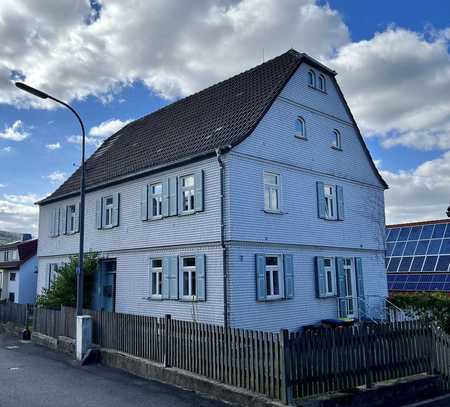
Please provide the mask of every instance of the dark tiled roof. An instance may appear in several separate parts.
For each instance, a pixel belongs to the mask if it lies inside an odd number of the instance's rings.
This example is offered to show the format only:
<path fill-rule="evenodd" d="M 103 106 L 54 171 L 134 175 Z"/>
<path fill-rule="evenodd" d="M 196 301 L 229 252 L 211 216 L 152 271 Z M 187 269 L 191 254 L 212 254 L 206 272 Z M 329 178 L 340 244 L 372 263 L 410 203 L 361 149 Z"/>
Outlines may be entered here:
<path fill-rule="evenodd" d="M 251 133 L 286 83 L 304 59 L 321 69 L 325 69 L 333 75 L 335 73 L 311 58 L 294 50 L 291 50 L 256 67 L 167 106 L 129 124 L 106 140 L 86 162 L 86 186 L 88 190 L 124 177 L 144 171 L 148 171 L 193 157 L 211 154 L 219 147 L 235 146 L 241 142 Z M 79 191 L 80 170 L 79 169 L 52 194 L 39 203 L 46 203 Z"/>

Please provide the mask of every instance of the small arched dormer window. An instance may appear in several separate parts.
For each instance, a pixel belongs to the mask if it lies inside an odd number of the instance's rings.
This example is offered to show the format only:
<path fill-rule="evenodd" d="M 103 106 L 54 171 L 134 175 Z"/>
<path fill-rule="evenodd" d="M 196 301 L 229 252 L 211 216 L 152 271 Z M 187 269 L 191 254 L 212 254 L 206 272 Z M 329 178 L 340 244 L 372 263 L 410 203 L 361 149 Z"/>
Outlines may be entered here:
<path fill-rule="evenodd" d="M 318 86 L 321 91 L 326 92 L 326 80 L 324 75 L 322 74 L 320 74 L 318 78 Z"/>
<path fill-rule="evenodd" d="M 335 129 L 334 128 L 332 135 L 332 146 L 333 148 L 341 150 L 342 148 L 342 144 L 341 135 L 339 131 Z"/>
<path fill-rule="evenodd" d="M 296 137 L 304 139 L 306 139 L 306 128 L 305 121 L 301 116 L 297 117 L 295 125 L 295 132 Z"/>
<path fill-rule="evenodd" d="M 308 82 L 309 86 L 314 87 L 315 89 L 316 85 L 316 76 L 314 71 L 313 70 L 309 70 L 308 75 Z"/>

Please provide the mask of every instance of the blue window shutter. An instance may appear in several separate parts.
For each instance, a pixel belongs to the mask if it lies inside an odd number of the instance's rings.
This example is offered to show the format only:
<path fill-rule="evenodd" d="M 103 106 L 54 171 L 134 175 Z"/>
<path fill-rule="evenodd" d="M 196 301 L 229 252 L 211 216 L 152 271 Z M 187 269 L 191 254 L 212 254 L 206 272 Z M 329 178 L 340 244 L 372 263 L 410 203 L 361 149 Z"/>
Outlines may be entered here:
<path fill-rule="evenodd" d="M 61 208 L 57 208 L 56 213 L 56 236 L 59 236 L 60 234 L 60 228 L 61 212 Z"/>
<path fill-rule="evenodd" d="M 149 257 L 148 262 L 148 270 L 149 282 L 148 286 L 149 288 L 149 292 L 148 297 L 151 298 L 152 296 L 152 285 L 153 281 L 152 276 L 152 259 L 153 258 Z M 163 276 L 162 274 L 163 280 L 162 285 L 164 285 L 164 262 L 163 265 Z"/>
<path fill-rule="evenodd" d="M 265 261 L 265 255 L 261 254 L 256 254 L 255 259 L 256 257 L 256 285 L 257 301 L 266 301 L 266 284 Z"/>
<path fill-rule="evenodd" d="M 168 217 L 169 215 L 169 180 L 167 177 L 162 183 L 162 216 L 164 217 Z"/>
<path fill-rule="evenodd" d="M 182 182 L 181 177 L 178 177 L 177 180 L 177 199 L 178 209 L 178 213 L 182 213 L 184 208 L 184 200 L 182 188 Z"/>
<path fill-rule="evenodd" d="M 325 277 L 324 262 L 324 257 L 318 257 L 320 256 L 316 257 L 316 295 L 319 299 L 320 298 L 326 297 L 326 286 L 325 281 L 326 275 Z"/>
<path fill-rule="evenodd" d="M 355 261 L 355 269 L 357 288 L 357 292 L 359 297 L 364 297 L 364 288 L 363 273 L 362 262 L 362 258 L 356 256 Z"/>
<path fill-rule="evenodd" d="M 68 206 L 64 206 L 61 211 L 61 230 L 62 234 L 66 235 L 67 233 L 67 218 Z"/>
<path fill-rule="evenodd" d="M 50 212 L 49 221 L 49 237 L 54 237 L 54 210 L 53 208 Z"/>
<path fill-rule="evenodd" d="M 321 218 L 325 219 L 326 217 L 326 207 L 324 189 L 324 183 L 319 181 L 317 183 L 317 203 L 318 217 Z"/>
<path fill-rule="evenodd" d="M 75 233 L 78 233 L 80 228 L 80 203 L 77 203 L 75 207 Z"/>
<path fill-rule="evenodd" d="M 148 207 L 149 198 L 148 195 L 148 185 L 146 185 L 142 187 L 141 192 L 141 201 L 140 205 L 141 209 L 141 220 L 145 221 L 149 218 Z"/>
<path fill-rule="evenodd" d="M 199 301 L 206 301 L 206 274 L 205 259 L 205 255 L 196 255 L 196 277 L 197 299 Z"/>
<path fill-rule="evenodd" d="M 195 211 L 203 211 L 204 207 L 204 174 L 203 170 L 200 170 L 195 173 L 194 177 L 195 193 Z"/>
<path fill-rule="evenodd" d="M 96 201 L 96 228 L 98 229 L 102 229 L 103 207 L 102 209 L 102 198 L 98 198 Z"/>
<path fill-rule="evenodd" d="M 113 203 L 112 222 L 112 226 L 119 226 L 120 208 L 120 194 L 118 193 L 113 193 Z"/>
<path fill-rule="evenodd" d="M 346 286 L 346 281 L 344 267 L 344 259 L 340 257 L 336 257 L 337 280 L 337 284 L 339 301 L 338 303 L 339 305 L 340 317 L 346 317 L 347 315 L 346 301 L 342 300 L 341 299 L 346 297 L 347 293 Z"/>
<path fill-rule="evenodd" d="M 177 209 L 177 177 L 173 177 L 169 179 L 169 216 L 176 216 L 178 212 Z"/>
<path fill-rule="evenodd" d="M 163 260 L 162 281 L 162 298 L 165 299 L 169 299 L 170 283 L 170 276 L 169 278 L 170 272 L 170 257 L 164 257 Z"/>
<path fill-rule="evenodd" d="M 169 268 L 169 299 L 177 300 L 179 298 L 178 285 L 178 257 L 176 256 L 170 256 L 169 258 L 168 256 Z"/>
<path fill-rule="evenodd" d="M 337 219 L 340 220 L 344 220 L 344 203 L 343 188 L 342 186 L 336 185 L 336 189 L 337 207 Z"/>
<path fill-rule="evenodd" d="M 284 268 L 284 294 L 285 298 L 293 298 L 294 296 L 294 274 L 293 255 L 289 254 L 287 254 L 283 256 Z"/>

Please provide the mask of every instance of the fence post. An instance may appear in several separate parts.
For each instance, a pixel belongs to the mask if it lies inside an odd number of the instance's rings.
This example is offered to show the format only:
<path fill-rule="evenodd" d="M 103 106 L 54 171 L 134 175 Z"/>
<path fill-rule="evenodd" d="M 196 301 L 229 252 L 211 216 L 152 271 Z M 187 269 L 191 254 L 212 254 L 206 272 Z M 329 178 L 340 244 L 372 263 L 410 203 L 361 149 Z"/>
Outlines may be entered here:
<path fill-rule="evenodd" d="M 164 367 L 170 367 L 170 361 L 169 357 L 170 349 L 170 342 L 169 344 L 170 338 L 169 339 L 170 334 L 170 330 L 169 328 L 170 324 L 171 316 L 170 314 L 166 314 L 164 320 Z"/>
<path fill-rule="evenodd" d="M 437 334 L 436 336 L 437 327 L 435 323 L 431 322 L 430 337 L 431 342 L 430 351 L 431 351 L 430 356 L 430 373 L 433 374 L 437 374 L 438 372 L 437 357 Z"/>
<path fill-rule="evenodd" d="M 281 329 L 279 336 L 280 356 L 280 364 L 279 368 L 280 376 L 280 385 L 281 401 L 287 405 L 292 399 L 292 387 L 290 381 L 290 377 L 289 373 L 290 369 L 290 362 L 289 331 L 286 329 Z"/>
<path fill-rule="evenodd" d="M 371 344 L 372 343 L 369 332 L 371 327 L 363 323 L 361 327 L 363 330 L 363 336 L 362 334 L 364 350 L 366 367 L 366 388 L 370 389 L 373 387 L 372 366 L 372 362 L 373 356 Z"/>

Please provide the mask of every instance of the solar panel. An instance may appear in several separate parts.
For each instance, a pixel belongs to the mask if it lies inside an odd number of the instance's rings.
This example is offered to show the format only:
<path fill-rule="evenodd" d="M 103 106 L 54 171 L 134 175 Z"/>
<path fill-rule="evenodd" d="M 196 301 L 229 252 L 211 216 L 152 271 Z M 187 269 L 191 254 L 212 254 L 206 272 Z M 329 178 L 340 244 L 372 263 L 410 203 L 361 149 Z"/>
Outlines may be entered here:
<path fill-rule="evenodd" d="M 388 228 L 386 232 L 386 265 L 388 281 L 388 289 L 394 291 L 445 291 L 450 292 L 450 219 L 449 221 L 423 225 Z"/>

